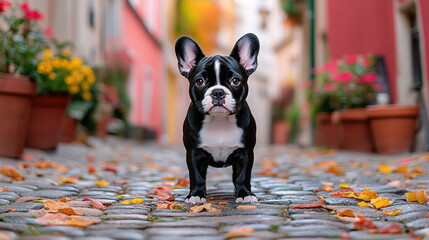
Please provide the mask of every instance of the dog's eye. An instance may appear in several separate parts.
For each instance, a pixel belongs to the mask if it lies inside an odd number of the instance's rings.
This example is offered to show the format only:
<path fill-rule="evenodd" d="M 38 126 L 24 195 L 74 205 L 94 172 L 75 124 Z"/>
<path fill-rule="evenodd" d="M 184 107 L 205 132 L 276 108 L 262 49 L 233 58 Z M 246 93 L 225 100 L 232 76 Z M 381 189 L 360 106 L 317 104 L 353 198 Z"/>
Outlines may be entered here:
<path fill-rule="evenodd" d="M 231 81 L 231 85 L 234 86 L 239 86 L 241 82 L 240 79 L 236 78 L 233 78 Z"/>
<path fill-rule="evenodd" d="M 197 80 L 196 78 L 195 84 L 198 86 L 203 86 L 205 84 L 205 80 L 202 78 L 198 78 Z"/>

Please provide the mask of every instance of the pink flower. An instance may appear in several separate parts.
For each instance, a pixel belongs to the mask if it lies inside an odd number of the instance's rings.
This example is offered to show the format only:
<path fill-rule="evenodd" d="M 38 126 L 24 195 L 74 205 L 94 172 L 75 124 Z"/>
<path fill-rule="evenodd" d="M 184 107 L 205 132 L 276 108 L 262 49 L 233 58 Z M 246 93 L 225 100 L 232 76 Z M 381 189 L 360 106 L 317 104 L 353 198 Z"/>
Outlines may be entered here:
<path fill-rule="evenodd" d="M 333 86 L 330 84 L 325 84 L 324 89 L 326 92 L 330 92 L 334 90 Z"/>
<path fill-rule="evenodd" d="M 359 78 L 358 81 L 361 83 L 367 83 L 365 82 L 371 83 L 375 82 L 377 76 L 376 75 L 374 72 L 372 72 Z"/>
<path fill-rule="evenodd" d="M 10 7 L 11 7 L 12 3 L 7 1 L 1 0 L 0 1 L 0 13 L 4 12 L 5 11 Z"/>
<path fill-rule="evenodd" d="M 342 83 L 346 83 L 352 80 L 353 76 L 354 75 L 350 72 L 347 72 L 343 73 L 339 73 L 341 74 L 336 73 L 332 75 L 332 79 L 333 78 L 339 82 Z"/>
<path fill-rule="evenodd" d="M 346 63 L 348 64 L 352 64 L 356 63 L 358 59 L 357 55 L 351 55 L 346 58 Z"/>
<path fill-rule="evenodd" d="M 30 11 L 29 5 L 26 3 L 22 3 L 20 6 L 21 9 L 25 11 Z"/>
<path fill-rule="evenodd" d="M 26 11 L 24 18 L 29 19 L 39 20 L 43 19 L 43 14 L 35 10 L 29 10 L 31 11 Z"/>
<path fill-rule="evenodd" d="M 52 31 L 51 27 L 47 27 L 44 31 L 45 35 L 50 38 L 53 38 L 54 36 L 53 32 Z"/>

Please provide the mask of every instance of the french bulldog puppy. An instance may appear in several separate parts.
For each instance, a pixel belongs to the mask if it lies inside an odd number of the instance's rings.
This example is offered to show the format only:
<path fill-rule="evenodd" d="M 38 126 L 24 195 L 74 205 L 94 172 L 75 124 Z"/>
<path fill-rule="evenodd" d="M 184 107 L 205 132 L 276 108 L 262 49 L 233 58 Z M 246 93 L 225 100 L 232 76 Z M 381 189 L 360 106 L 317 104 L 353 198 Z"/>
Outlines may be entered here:
<path fill-rule="evenodd" d="M 248 93 L 248 78 L 257 69 L 257 58 L 259 50 L 259 41 L 256 35 L 249 33 L 239 39 L 233 48 L 229 56 L 222 56 L 218 55 L 206 57 L 198 44 L 189 37 L 183 36 L 176 41 L 175 48 L 180 73 L 189 80 L 189 93 L 191 101 L 183 127 L 183 139 L 186 150 L 186 159 L 189 172 L 190 186 L 190 192 L 185 201 L 194 204 L 206 202 L 206 175 L 208 166 L 220 168 L 230 166 L 234 169 L 232 178 L 235 188 L 236 203 L 258 202 L 257 197 L 251 192 L 251 172 L 254 160 L 254 148 L 256 141 L 256 124 L 246 100 Z"/>

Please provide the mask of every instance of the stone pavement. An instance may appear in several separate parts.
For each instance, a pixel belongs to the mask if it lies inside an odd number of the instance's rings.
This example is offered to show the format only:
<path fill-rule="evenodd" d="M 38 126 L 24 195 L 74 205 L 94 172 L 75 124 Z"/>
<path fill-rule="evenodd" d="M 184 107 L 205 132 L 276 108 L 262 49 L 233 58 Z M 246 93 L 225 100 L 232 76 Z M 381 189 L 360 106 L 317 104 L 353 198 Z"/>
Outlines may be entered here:
<path fill-rule="evenodd" d="M 394 156 L 381 156 L 316 149 L 305 149 L 289 146 L 258 148 L 252 181 L 252 190 L 259 198 L 259 202 L 254 204 L 236 204 L 233 194 L 233 185 L 231 181 L 231 168 L 218 169 L 208 168 L 208 199 L 212 204 L 194 207 L 183 202 L 188 191 L 185 153 L 183 147 L 166 147 L 144 144 L 113 138 L 103 141 L 91 137 L 92 147 L 74 144 L 62 144 L 54 154 L 28 149 L 22 161 L 0 158 L 0 198 L 0 239 L 72 239 L 93 240 L 116 239 L 194 239 L 212 240 L 240 237 L 244 239 L 416 239 L 429 239 L 429 209 L 427 203 L 409 202 L 404 193 L 428 188 L 429 155 L 422 154 Z M 366 187 L 393 202 L 379 209 L 358 206 L 360 194 Z M 392 216 L 383 214 L 383 210 L 392 210 L 398 215 Z M 419 194 L 419 201 L 427 196 Z"/>

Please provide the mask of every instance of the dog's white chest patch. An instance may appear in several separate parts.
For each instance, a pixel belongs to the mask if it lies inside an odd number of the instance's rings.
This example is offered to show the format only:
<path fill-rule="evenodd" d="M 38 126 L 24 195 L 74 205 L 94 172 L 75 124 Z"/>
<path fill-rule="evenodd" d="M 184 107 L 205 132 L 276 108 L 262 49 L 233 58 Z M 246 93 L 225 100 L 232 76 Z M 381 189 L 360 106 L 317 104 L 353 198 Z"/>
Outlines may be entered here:
<path fill-rule="evenodd" d="M 200 143 L 199 147 L 210 153 L 215 161 L 220 162 L 225 162 L 230 154 L 235 150 L 244 146 L 242 142 L 242 138 L 243 130 L 237 126 L 235 116 L 216 117 L 210 116 L 206 116 L 204 120 L 203 125 L 199 133 Z"/>

